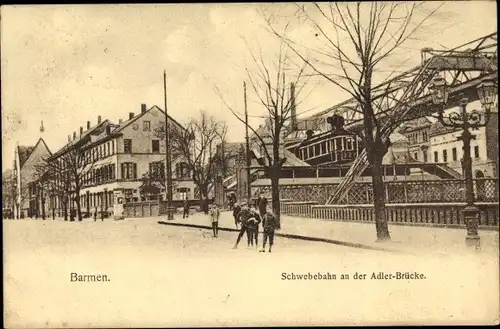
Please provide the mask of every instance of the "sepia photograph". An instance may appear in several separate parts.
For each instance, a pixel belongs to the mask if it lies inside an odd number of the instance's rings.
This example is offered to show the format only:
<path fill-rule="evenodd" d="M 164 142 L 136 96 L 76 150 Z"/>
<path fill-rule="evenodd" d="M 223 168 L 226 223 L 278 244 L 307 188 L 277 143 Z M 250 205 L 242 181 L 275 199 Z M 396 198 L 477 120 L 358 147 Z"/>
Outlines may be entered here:
<path fill-rule="evenodd" d="M 451 325 L 500 325 L 500 299 L 497 5 L 495 1 L 449 1 L 406 1 L 27 5 L 3 5 L 0 9 L 2 160 L 3 318 L 5 328 L 104 328 Z"/>

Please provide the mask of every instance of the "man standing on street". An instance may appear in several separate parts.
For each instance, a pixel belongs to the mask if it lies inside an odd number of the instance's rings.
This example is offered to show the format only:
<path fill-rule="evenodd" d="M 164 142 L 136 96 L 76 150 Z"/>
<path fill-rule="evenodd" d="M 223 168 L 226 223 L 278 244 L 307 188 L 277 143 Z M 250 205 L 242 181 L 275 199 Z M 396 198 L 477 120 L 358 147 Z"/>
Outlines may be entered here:
<path fill-rule="evenodd" d="M 189 216 L 189 201 L 187 197 L 187 195 L 185 201 L 184 199 L 183 208 L 183 218 L 188 218 Z"/>
<path fill-rule="evenodd" d="M 266 213 L 266 210 L 268 202 L 267 198 L 261 193 L 258 200 L 258 207 L 261 219 Z"/>
<path fill-rule="evenodd" d="M 246 204 L 242 204 L 242 208 L 238 215 L 237 216 L 238 222 L 239 222 L 241 226 L 240 231 L 238 235 L 237 240 L 234 246 L 233 245 L 233 249 L 236 249 L 242 237 L 246 232 L 248 228 L 247 225 L 247 219 L 251 216 L 250 212 L 247 207 Z"/>
<path fill-rule="evenodd" d="M 236 228 L 238 228 L 238 215 L 241 210 L 241 208 L 237 202 L 236 201 L 233 207 L 233 215 L 235 223 Z"/>

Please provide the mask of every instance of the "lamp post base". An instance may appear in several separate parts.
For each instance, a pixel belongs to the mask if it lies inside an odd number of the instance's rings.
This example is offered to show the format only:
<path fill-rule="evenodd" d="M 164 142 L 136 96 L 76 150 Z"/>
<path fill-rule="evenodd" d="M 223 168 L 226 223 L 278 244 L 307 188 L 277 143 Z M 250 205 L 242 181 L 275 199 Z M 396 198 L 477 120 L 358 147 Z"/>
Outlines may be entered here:
<path fill-rule="evenodd" d="M 480 248 L 480 238 L 478 232 L 479 210 L 476 206 L 472 205 L 467 205 L 463 210 L 464 218 L 466 225 L 467 230 L 466 241 L 466 246 L 470 248 L 474 248 L 478 252 Z"/>

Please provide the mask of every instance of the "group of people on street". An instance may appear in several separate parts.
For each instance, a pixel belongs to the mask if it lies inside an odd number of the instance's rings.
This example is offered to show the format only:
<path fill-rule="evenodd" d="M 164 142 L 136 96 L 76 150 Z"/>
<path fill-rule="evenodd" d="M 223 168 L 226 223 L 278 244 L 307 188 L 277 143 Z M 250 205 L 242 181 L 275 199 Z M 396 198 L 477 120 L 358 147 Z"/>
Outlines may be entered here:
<path fill-rule="evenodd" d="M 254 204 L 248 205 L 246 203 L 238 204 L 236 201 L 233 206 L 233 216 L 235 221 L 235 225 L 239 230 L 236 242 L 232 249 L 236 249 L 242 237 L 246 232 L 248 248 L 253 247 L 258 248 L 259 236 L 259 227 L 262 222 L 263 234 L 263 244 L 260 252 L 266 252 L 266 245 L 269 240 L 269 247 L 268 251 L 272 253 L 272 247 L 274 244 L 274 238 L 275 230 L 280 228 L 277 218 L 273 213 L 272 208 L 268 203 L 267 199 L 262 195 L 259 196 L 256 207 Z M 220 210 L 217 204 L 213 203 L 208 212 L 214 238 L 218 238 L 218 225 L 220 214 Z M 186 202 L 184 205 L 184 211 L 186 212 Z"/>
<path fill-rule="evenodd" d="M 240 226 L 240 230 L 235 244 L 233 249 L 236 249 L 241 239 L 246 232 L 247 238 L 248 247 L 258 247 L 258 242 L 259 226 L 262 222 L 263 232 L 263 246 L 260 252 L 265 252 L 267 240 L 269 240 L 269 252 L 271 252 L 274 241 L 274 233 L 278 226 L 278 222 L 270 207 L 266 198 L 262 195 L 260 195 L 257 204 L 259 212 L 256 211 L 256 207 L 253 205 L 248 206 L 246 203 L 242 203 L 241 206 L 237 203 L 234 204 L 233 211 L 233 215 L 236 227 Z"/>

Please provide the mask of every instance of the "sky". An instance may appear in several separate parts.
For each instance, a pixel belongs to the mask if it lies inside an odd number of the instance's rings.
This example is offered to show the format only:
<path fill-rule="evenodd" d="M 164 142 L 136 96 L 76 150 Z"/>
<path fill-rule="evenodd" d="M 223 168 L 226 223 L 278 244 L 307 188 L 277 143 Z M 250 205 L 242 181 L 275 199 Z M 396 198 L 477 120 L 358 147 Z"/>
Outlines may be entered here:
<path fill-rule="evenodd" d="M 96 123 L 98 115 L 116 122 L 121 118 L 126 119 L 129 112 L 139 113 L 141 103 L 163 107 L 163 71 L 167 70 L 168 110 L 170 115 L 182 123 L 197 115 L 202 108 L 220 120 L 225 120 L 229 127 L 228 141 L 241 141 L 244 137 L 244 127 L 227 109 L 214 87 L 219 89 L 226 102 L 243 113 L 243 82 L 246 78 L 244 67 L 252 67 L 249 49 L 257 53 L 261 51 L 266 61 L 272 61 L 280 44 L 266 29 L 266 25 L 259 12 L 260 4 L 225 4 L 112 5 L 67 5 L 1 6 L 2 148 L 2 164 L 4 169 L 12 167 L 15 145 L 34 145 L 41 136 L 53 153 L 67 141 L 67 136 L 86 126 L 86 122 Z M 491 1 L 455 2 L 445 2 L 441 9 L 444 14 L 429 23 L 430 28 L 423 38 L 408 43 L 402 51 L 410 60 L 404 64 L 410 69 L 420 61 L 420 48 L 429 47 L 437 49 L 450 48 L 496 31 L 496 3 Z M 323 110 L 348 98 L 346 94 L 328 82 L 316 78 L 309 86 L 296 112 L 309 114 Z M 263 110 L 249 89 L 249 111 L 252 125 L 259 126 Z M 295 24 L 291 33 L 299 40 L 309 40 L 315 32 L 303 25 Z M 267 9 L 293 13 L 294 4 L 269 4 Z M 45 129 L 42 135 L 39 131 L 41 120 Z"/>

